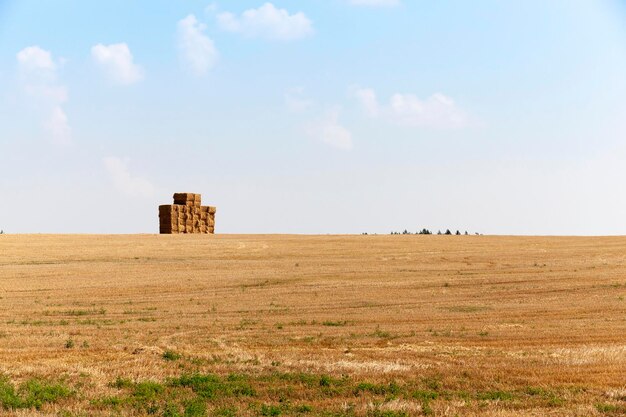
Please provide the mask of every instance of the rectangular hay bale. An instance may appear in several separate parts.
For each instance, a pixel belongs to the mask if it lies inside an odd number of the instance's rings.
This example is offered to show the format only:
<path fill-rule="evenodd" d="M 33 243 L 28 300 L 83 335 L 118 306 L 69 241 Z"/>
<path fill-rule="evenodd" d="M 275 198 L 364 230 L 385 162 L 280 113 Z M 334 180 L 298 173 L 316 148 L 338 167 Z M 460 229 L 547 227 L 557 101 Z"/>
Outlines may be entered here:
<path fill-rule="evenodd" d="M 174 193 L 173 198 L 175 202 L 179 202 L 194 201 L 195 199 L 195 195 L 197 194 L 191 193 Z"/>

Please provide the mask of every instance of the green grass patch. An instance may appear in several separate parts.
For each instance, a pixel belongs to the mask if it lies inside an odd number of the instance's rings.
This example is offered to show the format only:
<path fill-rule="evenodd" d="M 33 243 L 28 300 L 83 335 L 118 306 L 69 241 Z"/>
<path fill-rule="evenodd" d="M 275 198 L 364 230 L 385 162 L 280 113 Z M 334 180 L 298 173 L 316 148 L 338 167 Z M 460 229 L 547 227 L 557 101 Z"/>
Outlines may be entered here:
<path fill-rule="evenodd" d="M 255 391 L 249 383 L 246 376 L 236 374 L 232 374 L 225 378 L 221 378 L 212 374 L 192 374 L 188 375 L 184 375 L 178 378 L 172 379 L 168 384 L 172 387 L 185 387 L 189 388 L 195 393 L 201 397 L 207 399 L 212 399 L 226 397 L 255 396 Z"/>
<path fill-rule="evenodd" d="M 167 350 L 162 354 L 162 358 L 167 361 L 175 361 L 181 358 L 181 355 L 171 350 Z"/>
<path fill-rule="evenodd" d="M 360 382 L 356 387 L 354 391 L 357 395 L 363 392 L 367 392 L 376 395 L 395 396 L 399 394 L 401 390 L 399 386 L 394 382 L 387 384 L 375 384 L 367 382 Z"/>
<path fill-rule="evenodd" d="M 348 323 L 348 321 L 344 321 L 323 321 L 322 324 L 324 326 L 333 327 L 337 327 L 346 326 Z"/>
<path fill-rule="evenodd" d="M 269 405 L 263 404 L 261 407 L 260 415 L 263 416 L 279 416 L 283 413 L 281 407 L 274 405 Z"/>
<path fill-rule="evenodd" d="M 605 403 L 595 403 L 595 407 L 598 412 L 608 415 L 626 415 L 626 406 L 617 405 L 613 404 Z"/>
<path fill-rule="evenodd" d="M 375 330 L 371 335 L 376 337 L 385 339 L 387 338 L 391 338 L 391 333 L 386 331 L 381 330 L 379 326 L 377 326 Z"/>
<path fill-rule="evenodd" d="M 132 395 L 135 398 L 141 401 L 152 401 L 157 400 L 158 396 L 164 392 L 165 388 L 163 385 L 157 382 L 149 381 L 144 381 L 135 384 L 133 388 Z"/>
<path fill-rule="evenodd" d="M 192 399 L 194 400 L 189 400 L 185 402 L 184 407 L 184 412 L 183 417 L 203 417 L 207 415 L 207 411 L 206 402 L 201 399 Z"/>
<path fill-rule="evenodd" d="M 412 393 L 412 397 L 423 402 L 426 401 L 436 400 L 439 396 L 439 393 L 435 391 L 425 390 L 417 390 L 413 392 Z"/>
<path fill-rule="evenodd" d="M 546 401 L 546 405 L 552 407 L 562 407 L 565 403 L 565 399 L 561 398 L 555 393 L 540 387 L 535 387 L 529 386 L 522 392 L 525 394 L 532 397 L 539 397 Z"/>
<path fill-rule="evenodd" d="M 157 321 L 156 318 L 150 317 L 142 317 L 135 319 L 140 322 L 155 322 Z"/>
<path fill-rule="evenodd" d="M 454 382 L 446 382 L 445 387 L 440 376 L 435 375 L 419 377 L 409 380 L 359 380 L 347 376 L 275 371 L 268 373 L 223 375 L 197 372 L 180 374 L 176 377 L 157 381 L 134 381 L 119 377 L 108 386 L 119 390 L 112 395 L 91 401 L 92 407 L 99 410 L 103 415 L 152 415 L 164 417 L 235 416 L 241 415 L 262 416 L 388 416 L 392 417 L 412 415 L 410 411 L 385 406 L 387 401 L 398 399 L 422 406 L 421 415 L 433 415 L 435 403 L 439 406 L 454 400 L 464 400 L 469 408 L 491 409 L 500 407 L 523 410 L 532 407 L 562 407 L 565 403 L 556 391 L 538 387 L 521 387 L 509 390 L 507 386 L 487 386 L 484 390 L 469 389 L 465 390 L 455 389 Z M 5 408 L 10 408 L 12 404 L 21 404 L 27 397 L 11 385 L 0 385 L 0 398 Z M 611 417 L 622 411 L 619 405 L 608 404 L 598 398 L 597 410 Z M 365 410 L 358 408 L 362 402 L 372 405 Z M 182 370 L 188 367 L 188 361 L 179 363 Z M 51 401 L 44 396 L 38 395 L 46 401 Z"/>
<path fill-rule="evenodd" d="M 77 309 L 50 311 L 47 310 L 42 313 L 46 316 L 54 316 L 58 315 L 65 316 L 76 316 L 99 315 L 105 315 L 107 311 L 103 308 L 98 309 Z"/>
<path fill-rule="evenodd" d="M 37 379 L 31 379 L 25 382 L 16 390 L 15 386 L 5 378 L 0 381 L 0 406 L 5 409 L 9 409 L 32 408 L 39 409 L 46 403 L 55 403 L 72 395 L 72 390 L 63 384 L 59 383 L 53 383 Z"/>

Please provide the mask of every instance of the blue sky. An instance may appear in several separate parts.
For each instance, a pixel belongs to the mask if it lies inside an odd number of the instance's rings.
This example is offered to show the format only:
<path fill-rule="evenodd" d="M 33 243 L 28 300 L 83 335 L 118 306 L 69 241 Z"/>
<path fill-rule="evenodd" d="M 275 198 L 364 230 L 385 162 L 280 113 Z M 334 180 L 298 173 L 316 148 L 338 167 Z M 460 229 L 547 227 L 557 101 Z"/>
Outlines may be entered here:
<path fill-rule="evenodd" d="M 439 1 L 397 0 L 226 1 L 0 1 L 0 228 L 12 233 L 152 233 L 157 231 L 157 205 L 170 203 L 174 191 L 201 192 L 205 203 L 218 206 L 217 233 L 350 233 L 447 228 L 498 234 L 626 234 L 626 163 L 626 11 L 623 2 L 612 0 Z"/>

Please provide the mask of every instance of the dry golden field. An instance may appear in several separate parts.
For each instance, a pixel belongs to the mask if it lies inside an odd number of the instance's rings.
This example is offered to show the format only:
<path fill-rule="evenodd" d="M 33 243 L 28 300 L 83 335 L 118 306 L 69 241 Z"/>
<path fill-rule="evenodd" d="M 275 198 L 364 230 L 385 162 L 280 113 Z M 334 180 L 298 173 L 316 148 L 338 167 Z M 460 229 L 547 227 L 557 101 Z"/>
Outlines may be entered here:
<path fill-rule="evenodd" d="M 626 237 L 362 236 L 104 235 L 1 235 L 0 244 L 0 415 L 117 416 L 387 416 L 593 416 L 626 414 Z"/>

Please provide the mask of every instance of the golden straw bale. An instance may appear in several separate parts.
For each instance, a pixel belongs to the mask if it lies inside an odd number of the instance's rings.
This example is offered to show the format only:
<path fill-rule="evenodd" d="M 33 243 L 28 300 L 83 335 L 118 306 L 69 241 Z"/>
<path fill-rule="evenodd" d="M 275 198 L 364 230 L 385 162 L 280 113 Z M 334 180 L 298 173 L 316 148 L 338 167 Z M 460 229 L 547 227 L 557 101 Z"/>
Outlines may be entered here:
<path fill-rule="evenodd" d="M 192 193 L 174 193 L 173 197 L 175 204 L 184 204 L 188 201 L 195 201 L 196 197 L 196 194 Z"/>

